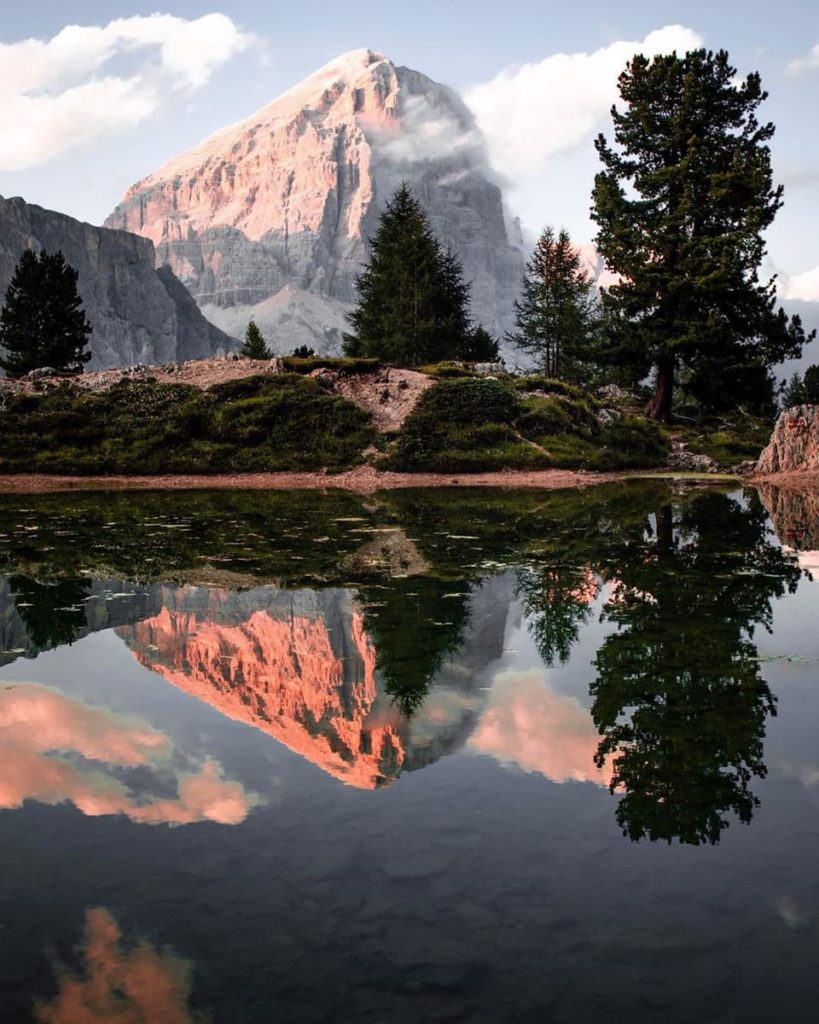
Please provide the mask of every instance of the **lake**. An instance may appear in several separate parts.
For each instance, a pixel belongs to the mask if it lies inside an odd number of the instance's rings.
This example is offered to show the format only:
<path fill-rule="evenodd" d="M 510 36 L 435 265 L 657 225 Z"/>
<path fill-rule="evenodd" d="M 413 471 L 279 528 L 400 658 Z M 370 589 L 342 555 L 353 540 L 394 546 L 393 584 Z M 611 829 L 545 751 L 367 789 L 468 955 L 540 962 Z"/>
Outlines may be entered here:
<path fill-rule="evenodd" d="M 705 488 L 649 479 L 573 492 L 399 491 L 364 497 L 339 493 L 101 493 L 0 497 L 0 1020 L 55 1022 L 333 1022 L 754 1022 L 815 1020 L 819 986 L 819 571 L 819 495 L 793 491 Z"/>

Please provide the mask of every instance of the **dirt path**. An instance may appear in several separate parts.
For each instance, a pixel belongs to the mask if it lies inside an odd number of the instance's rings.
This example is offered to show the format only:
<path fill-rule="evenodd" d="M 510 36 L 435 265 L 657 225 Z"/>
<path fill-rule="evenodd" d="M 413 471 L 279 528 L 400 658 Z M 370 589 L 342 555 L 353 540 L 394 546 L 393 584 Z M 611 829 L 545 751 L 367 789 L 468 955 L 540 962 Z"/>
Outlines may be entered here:
<path fill-rule="evenodd" d="M 509 471 L 471 474 L 416 474 L 380 472 L 368 466 L 339 474 L 306 472 L 301 473 L 249 474 L 202 476 L 198 475 L 146 476 L 88 476 L 12 475 L 0 476 L 0 494 L 24 494 L 100 490 L 202 490 L 223 489 L 294 490 L 305 489 L 324 490 L 341 489 L 364 493 L 403 488 L 432 487 L 478 487 L 560 489 L 581 488 L 627 478 L 625 473 L 596 473 L 567 470 L 548 470 L 535 472 Z"/>

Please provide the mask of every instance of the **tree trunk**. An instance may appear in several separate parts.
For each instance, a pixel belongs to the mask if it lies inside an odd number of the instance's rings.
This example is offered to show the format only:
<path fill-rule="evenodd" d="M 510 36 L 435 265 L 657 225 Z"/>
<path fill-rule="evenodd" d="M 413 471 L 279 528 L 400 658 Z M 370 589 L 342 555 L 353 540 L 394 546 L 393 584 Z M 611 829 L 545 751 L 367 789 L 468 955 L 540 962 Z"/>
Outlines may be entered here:
<path fill-rule="evenodd" d="M 674 362 L 673 357 L 665 357 L 658 362 L 655 393 L 645 408 L 644 413 L 648 418 L 668 423 L 671 417 L 674 380 Z"/>

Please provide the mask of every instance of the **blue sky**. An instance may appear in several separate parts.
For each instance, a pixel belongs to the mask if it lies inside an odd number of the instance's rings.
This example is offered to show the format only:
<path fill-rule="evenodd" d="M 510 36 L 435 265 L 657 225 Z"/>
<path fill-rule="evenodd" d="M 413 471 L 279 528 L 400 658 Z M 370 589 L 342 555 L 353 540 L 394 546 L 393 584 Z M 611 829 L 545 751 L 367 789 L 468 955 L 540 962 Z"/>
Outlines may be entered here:
<path fill-rule="evenodd" d="M 190 21 L 220 11 L 229 17 L 229 32 L 211 21 L 207 56 L 197 63 L 195 35 L 158 63 L 131 45 L 121 46 L 106 63 L 75 74 L 70 38 L 60 50 L 61 70 L 35 75 L 21 93 L 49 98 L 72 86 L 90 85 L 64 116 L 44 118 L 41 138 L 3 133 L 3 103 L 11 91 L 2 73 L 28 76 L 40 51 L 0 50 L 0 175 L 0 195 L 15 195 L 99 223 L 130 184 L 223 125 L 243 118 L 341 52 L 367 46 L 465 92 L 468 98 L 507 69 L 530 63 L 541 69 L 542 90 L 529 88 L 508 69 L 516 87 L 506 93 L 521 105 L 517 139 L 504 134 L 494 144 L 506 178 L 513 213 L 520 213 L 531 232 L 548 222 L 567 225 L 578 242 L 589 239 L 588 196 L 597 161 L 590 140 L 605 118 L 575 138 L 568 129 L 578 116 L 573 105 L 589 89 L 597 105 L 610 62 L 600 59 L 541 64 L 556 54 L 599 54 L 621 41 L 641 41 L 664 26 L 681 26 L 712 48 L 726 47 L 741 74 L 758 69 L 771 96 L 763 113 L 778 125 L 773 148 L 777 178 L 786 185 L 786 205 L 769 236 L 772 263 L 788 278 L 815 270 L 815 299 L 819 299 L 819 138 L 815 128 L 819 86 L 819 49 L 815 62 L 807 59 L 819 40 L 819 1 L 785 0 L 776 5 L 734 0 L 605 3 L 591 0 L 578 4 L 528 0 L 418 1 L 403 5 L 315 0 L 304 4 L 234 0 L 229 4 L 189 2 L 137 2 L 77 0 L 62 4 L 36 1 L 3 6 L 0 41 L 6 48 L 27 38 L 47 42 L 67 25 L 106 26 L 114 19 L 161 13 Z M 139 89 L 118 90 L 115 82 L 95 90 L 92 84 L 109 75 L 127 79 L 139 75 Z M 517 167 L 515 153 L 527 153 L 531 141 L 537 158 L 527 168 Z M 485 105 L 500 102 L 495 87 L 481 94 Z M 803 60 L 797 74 L 788 65 Z"/>

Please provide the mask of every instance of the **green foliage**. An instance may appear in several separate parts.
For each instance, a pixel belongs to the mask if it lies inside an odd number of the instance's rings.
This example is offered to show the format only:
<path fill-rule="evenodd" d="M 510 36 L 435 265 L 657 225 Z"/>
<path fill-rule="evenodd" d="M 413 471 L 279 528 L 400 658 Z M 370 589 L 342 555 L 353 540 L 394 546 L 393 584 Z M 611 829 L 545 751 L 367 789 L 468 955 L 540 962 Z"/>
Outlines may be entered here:
<path fill-rule="evenodd" d="M 283 357 L 282 362 L 283 368 L 289 372 L 306 375 L 317 369 L 336 370 L 343 373 L 352 374 L 362 374 L 374 372 L 381 366 L 380 360 L 373 358 L 351 358 L 318 357 L 314 356 L 299 356 Z"/>
<path fill-rule="evenodd" d="M 819 404 L 819 365 L 811 365 L 805 371 L 803 377 L 803 384 L 805 391 L 805 402 L 808 404 Z"/>
<path fill-rule="evenodd" d="M 635 381 L 654 369 L 656 391 L 646 411 L 654 418 L 669 420 L 675 386 L 678 382 L 713 410 L 751 403 L 760 408 L 773 397 L 768 366 L 799 353 L 806 338 L 800 321 L 776 309 L 775 281 L 760 283 L 757 273 L 765 253 L 763 234 L 782 205 L 782 187 L 773 185 L 769 145 L 775 126 L 757 122 L 756 111 L 766 97 L 756 72 L 739 81 L 726 53 L 697 50 L 684 55 L 634 56 L 619 79 L 623 109 L 613 109 L 615 148 L 601 135 L 595 143 L 604 168 L 596 177 L 592 213 L 598 225 L 596 244 L 608 267 L 622 277 L 602 297 L 610 336 L 605 354 L 610 363 L 630 366 Z"/>
<path fill-rule="evenodd" d="M 340 396 L 324 394 L 316 381 L 285 373 L 277 376 L 257 376 L 218 385 L 205 392 L 186 385 L 123 381 L 103 392 L 89 392 L 67 383 L 46 394 L 13 396 L 0 414 L 0 428 L 5 442 L 0 459 L 0 472 L 38 471 L 48 473 L 101 474 L 259 472 L 322 468 L 341 469 L 355 464 L 374 434 L 367 414 Z"/>
<path fill-rule="evenodd" d="M 498 361 L 500 356 L 499 342 L 480 324 L 465 335 L 461 358 L 468 362 L 486 362 L 490 363 Z"/>
<path fill-rule="evenodd" d="M 441 379 L 424 393 L 405 422 L 385 463 L 389 468 L 401 471 L 474 472 L 504 469 L 584 468 L 593 469 L 647 468 L 664 464 L 668 452 L 668 440 L 658 426 L 645 420 L 624 418 L 602 427 L 595 414 L 596 402 L 560 394 L 522 398 L 514 384 L 483 378 Z"/>
<path fill-rule="evenodd" d="M 447 361 L 438 363 L 425 365 L 417 368 L 419 371 L 436 378 L 463 378 L 476 376 L 475 371 L 464 365 Z"/>
<path fill-rule="evenodd" d="M 786 409 L 805 404 L 819 404 L 819 365 L 812 365 L 807 368 L 802 377 L 797 373 L 793 374 L 784 389 L 782 396 L 782 408 Z"/>
<path fill-rule="evenodd" d="M 244 342 L 240 354 L 245 358 L 257 360 L 268 360 L 272 358 L 272 354 L 266 344 L 263 336 L 255 321 L 251 320 L 248 325 L 245 333 Z"/>
<path fill-rule="evenodd" d="M 42 251 L 38 254 L 29 249 L 24 252 L 18 262 L 6 294 L 4 307 L 0 313 L 0 347 L 6 354 L 0 361 L 0 365 L 10 377 L 18 377 L 40 367 L 49 367 L 68 373 L 80 373 L 92 355 L 87 348 L 92 328 L 85 315 L 77 289 L 78 272 L 66 263 L 61 251 L 52 254 Z"/>
<path fill-rule="evenodd" d="M 572 245 L 568 232 L 562 228 L 557 236 L 549 225 L 543 231 L 525 270 L 521 297 L 515 303 L 516 331 L 509 334 L 508 340 L 528 358 L 537 370 L 550 377 L 580 381 L 588 379 L 593 358 L 599 322 L 591 277 L 582 265 L 579 253 Z"/>
<path fill-rule="evenodd" d="M 298 359 L 310 359 L 316 356 L 315 349 L 306 345 L 296 346 L 292 353 L 292 356 Z"/>
<path fill-rule="evenodd" d="M 370 261 L 357 282 L 359 297 L 357 308 L 348 316 L 354 334 L 346 337 L 344 349 L 346 355 L 376 357 L 397 366 L 415 366 L 444 359 L 465 358 L 466 354 L 489 346 L 485 333 L 479 334 L 471 327 L 468 314 L 469 287 L 464 283 L 460 261 L 451 250 L 444 250 L 430 229 L 421 205 L 405 183 L 396 192 L 386 207 L 371 245 Z"/>

